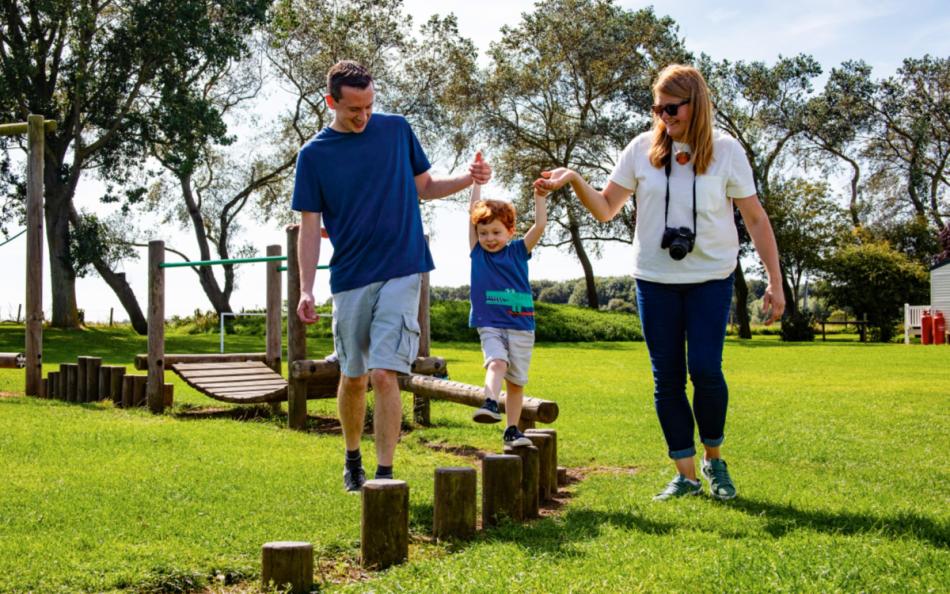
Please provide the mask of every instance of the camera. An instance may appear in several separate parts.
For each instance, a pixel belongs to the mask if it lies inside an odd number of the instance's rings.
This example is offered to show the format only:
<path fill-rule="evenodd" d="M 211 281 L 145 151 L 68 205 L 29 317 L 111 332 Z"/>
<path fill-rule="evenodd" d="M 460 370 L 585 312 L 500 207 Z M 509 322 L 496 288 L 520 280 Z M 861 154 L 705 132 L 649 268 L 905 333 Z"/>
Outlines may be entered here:
<path fill-rule="evenodd" d="M 661 248 L 669 250 L 670 257 L 677 261 L 683 259 L 687 254 L 693 250 L 695 239 L 695 233 L 687 227 L 680 227 L 676 228 L 670 227 L 666 227 L 661 241 Z"/>

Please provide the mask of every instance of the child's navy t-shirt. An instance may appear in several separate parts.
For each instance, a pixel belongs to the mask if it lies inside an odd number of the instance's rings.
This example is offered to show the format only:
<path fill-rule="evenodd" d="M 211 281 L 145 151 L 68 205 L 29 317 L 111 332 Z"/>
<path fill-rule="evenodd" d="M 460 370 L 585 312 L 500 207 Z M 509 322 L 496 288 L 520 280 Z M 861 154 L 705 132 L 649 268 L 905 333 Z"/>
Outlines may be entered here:
<path fill-rule="evenodd" d="M 429 170 L 430 163 L 408 122 L 401 116 L 374 112 L 362 133 L 340 133 L 328 127 L 323 129 L 299 151 L 292 203 L 293 210 L 319 212 L 334 250 L 330 263 L 330 283 L 332 294 L 411 274 L 430 271 L 434 266 L 431 254 L 425 241 L 414 177 Z"/>
<path fill-rule="evenodd" d="M 471 306 L 469 327 L 489 327 L 522 330 L 534 330 L 535 326 L 533 302 L 528 273 L 528 261 L 531 257 L 522 239 L 517 239 L 495 253 L 486 252 L 477 242 L 471 253 Z"/>

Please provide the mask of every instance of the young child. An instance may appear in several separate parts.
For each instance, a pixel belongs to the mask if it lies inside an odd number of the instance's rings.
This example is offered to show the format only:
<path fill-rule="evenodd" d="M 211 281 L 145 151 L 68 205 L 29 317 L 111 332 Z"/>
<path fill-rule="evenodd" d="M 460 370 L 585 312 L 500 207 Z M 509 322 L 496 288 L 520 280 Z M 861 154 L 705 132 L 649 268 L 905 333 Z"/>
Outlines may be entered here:
<path fill-rule="evenodd" d="M 508 385 L 505 405 L 508 425 L 503 435 L 503 444 L 517 447 L 532 444 L 518 429 L 528 369 L 534 342 L 535 325 L 533 303 L 527 264 L 532 250 L 542 236 L 546 223 L 546 190 L 535 187 L 535 222 L 522 239 L 512 241 L 515 229 L 515 209 L 511 203 L 498 200 L 480 200 L 480 185 L 474 183 L 471 194 L 469 235 L 471 251 L 471 306 L 469 326 L 477 328 L 484 356 L 486 401 L 473 415 L 474 422 L 493 423 L 501 420 L 498 404 L 503 377 Z M 481 154 L 477 153 L 475 161 L 481 161 Z"/>

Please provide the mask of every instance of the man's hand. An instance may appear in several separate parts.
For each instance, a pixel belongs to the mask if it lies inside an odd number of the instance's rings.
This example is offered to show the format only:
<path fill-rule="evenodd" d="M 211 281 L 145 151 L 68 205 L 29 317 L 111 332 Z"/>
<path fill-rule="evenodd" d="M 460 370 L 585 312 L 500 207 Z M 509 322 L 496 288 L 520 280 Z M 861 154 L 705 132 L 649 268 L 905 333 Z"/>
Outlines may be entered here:
<path fill-rule="evenodd" d="M 540 189 L 548 192 L 555 191 L 571 181 L 573 177 L 576 173 L 570 169 L 561 167 L 551 170 L 541 172 L 541 178 L 537 179 L 533 184 L 536 190 Z"/>
<path fill-rule="evenodd" d="M 475 183 L 481 185 L 487 183 L 491 178 L 492 171 L 490 166 L 483 158 L 481 151 L 478 151 L 469 167 L 469 173 Z"/>
<path fill-rule="evenodd" d="M 319 314 L 316 313 L 315 308 L 315 301 L 312 293 L 301 292 L 301 294 L 297 309 L 298 318 L 305 324 L 311 324 L 317 322 L 319 319 Z"/>

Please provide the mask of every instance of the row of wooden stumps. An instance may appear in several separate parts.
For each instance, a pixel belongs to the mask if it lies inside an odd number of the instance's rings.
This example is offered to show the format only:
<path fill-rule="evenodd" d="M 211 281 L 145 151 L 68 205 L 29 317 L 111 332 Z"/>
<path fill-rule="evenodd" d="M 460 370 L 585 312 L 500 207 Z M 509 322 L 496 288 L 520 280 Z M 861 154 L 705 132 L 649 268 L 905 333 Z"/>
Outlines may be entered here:
<path fill-rule="evenodd" d="M 558 492 L 559 478 L 556 431 L 551 429 L 530 429 L 524 433 L 532 442 L 531 447 L 506 447 L 503 454 L 488 454 L 482 460 L 482 528 L 492 527 L 505 520 L 519 522 L 539 517 L 540 504 L 554 499 Z M 409 530 L 409 486 L 404 480 L 368 480 L 362 488 L 361 549 L 361 565 L 371 569 L 383 569 L 408 560 Z M 478 473 L 472 467 L 444 467 L 435 469 L 432 536 L 439 540 L 453 539 L 464 540 L 472 538 L 477 530 L 476 482 Z M 313 551 L 311 543 L 282 541 L 265 543 L 262 548 L 262 582 L 264 591 L 276 588 L 289 592 L 310 592 L 313 588 Z"/>
<path fill-rule="evenodd" d="M 112 366 L 102 365 L 101 357 L 79 356 L 76 363 L 62 363 L 58 371 L 52 371 L 42 380 L 41 393 L 43 397 L 78 403 L 94 402 L 109 399 L 117 406 L 126 408 L 146 406 L 146 392 L 147 376 L 127 374 L 125 366 Z M 165 406 L 171 406 L 173 402 L 173 384 L 164 384 L 163 395 Z"/>

